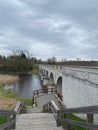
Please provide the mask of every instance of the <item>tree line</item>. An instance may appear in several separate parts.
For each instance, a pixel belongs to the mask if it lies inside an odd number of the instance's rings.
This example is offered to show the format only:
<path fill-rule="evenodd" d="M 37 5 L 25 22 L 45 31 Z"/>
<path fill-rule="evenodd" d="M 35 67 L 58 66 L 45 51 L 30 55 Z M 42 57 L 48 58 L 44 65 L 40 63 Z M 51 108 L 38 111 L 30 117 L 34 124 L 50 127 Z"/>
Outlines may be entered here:
<path fill-rule="evenodd" d="M 7 72 L 27 72 L 31 70 L 33 70 L 35 64 L 39 65 L 38 64 L 58 65 L 65 65 L 70 66 L 68 65 L 84 66 L 98 66 L 98 61 L 76 61 L 78 60 L 71 61 L 67 61 L 66 59 L 59 61 L 58 62 L 56 57 L 49 58 L 45 61 L 44 59 L 44 61 L 40 59 L 34 58 L 36 57 L 31 57 L 27 52 L 21 51 L 17 51 L 19 52 L 13 52 L 13 54 L 9 56 L 5 57 L 5 56 L 0 55 L 0 71 Z"/>
<path fill-rule="evenodd" d="M 22 51 L 18 54 L 14 54 L 7 57 L 3 56 L 0 55 L 0 71 L 9 72 L 26 72 L 33 69 L 33 63 L 31 58 L 26 56 L 26 54 Z"/>

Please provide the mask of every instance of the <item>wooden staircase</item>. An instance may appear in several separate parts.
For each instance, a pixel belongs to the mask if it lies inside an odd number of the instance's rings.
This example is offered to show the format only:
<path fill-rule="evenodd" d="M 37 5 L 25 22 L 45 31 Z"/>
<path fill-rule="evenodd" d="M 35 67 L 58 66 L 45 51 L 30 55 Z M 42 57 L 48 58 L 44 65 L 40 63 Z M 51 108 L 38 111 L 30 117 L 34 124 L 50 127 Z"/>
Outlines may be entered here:
<path fill-rule="evenodd" d="M 56 122 L 56 121 L 53 114 L 49 113 L 34 113 L 32 114 L 26 114 L 18 115 L 16 123 L 16 130 L 61 130 L 64 128 L 61 127 L 57 127 Z"/>
<path fill-rule="evenodd" d="M 7 111 L 1 110 L 0 112 L 0 116 L 2 116 L 6 117 L 6 122 L 0 125 L 0 130 L 11 130 L 11 128 L 15 129 L 16 130 L 61 130 L 64 128 L 60 125 L 64 125 L 66 122 L 66 130 L 76 129 L 75 125 L 76 126 L 77 126 L 85 128 L 88 130 L 98 130 L 98 125 L 94 124 L 94 115 L 97 114 L 98 114 L 98 105 L 94 106 L 89 106 L 76 108 L 72 108 L 66 109 L 67 108 L 61 109 L 62 108 L 58 101 L 52 96 L 50 95 L 44 95 L 41 97 L 37 97 L 37 100 L 34 100 L 38 102 L 37 107 L 37 111 L 36 109 L 35 111 L 36 107 L 28 111 L 28 113 L 20 115 L 18 115 L 22 113 L 26 110 L 24 105 L 19 102 L 18 103 L 14 111 Z M 78 121 L 70 119 L 72 114 L 86 114 L 87 116 L 87 120 L 84 120 L 87 122 Z M 66 118 L 62 117 L 62 115 L 65 115 L 66 113 Z M 16 123 L 16 128 L 15 126 Z M 38 112 L 40 113 L 37 113 Z M 43 112 L 45 113 L 42 113 Z M 57 127 L 58 126 L 60 127 Z"/>

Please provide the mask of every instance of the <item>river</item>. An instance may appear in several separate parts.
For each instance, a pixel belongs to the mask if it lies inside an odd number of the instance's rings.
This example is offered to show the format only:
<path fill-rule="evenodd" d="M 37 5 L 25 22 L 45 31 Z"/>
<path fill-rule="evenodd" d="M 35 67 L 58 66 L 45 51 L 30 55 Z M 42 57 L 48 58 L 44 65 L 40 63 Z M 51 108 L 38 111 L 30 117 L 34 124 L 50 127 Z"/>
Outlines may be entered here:
<path fill-rule="evenodd" d="M 8 90 L 12 90 L 12 91 L 16 92 L 18 97 L 23 98 L 31 99 L 32 97 L 33 91 L 39 89 L 43 88 L 42 87 L 40 81 L 39 76 L 35 75 L 31 75 L 27 74 L 25 75 L 20 75 L 20 80 L 15 84 L 9 85 L 5 85 L 4 88 Z"/>

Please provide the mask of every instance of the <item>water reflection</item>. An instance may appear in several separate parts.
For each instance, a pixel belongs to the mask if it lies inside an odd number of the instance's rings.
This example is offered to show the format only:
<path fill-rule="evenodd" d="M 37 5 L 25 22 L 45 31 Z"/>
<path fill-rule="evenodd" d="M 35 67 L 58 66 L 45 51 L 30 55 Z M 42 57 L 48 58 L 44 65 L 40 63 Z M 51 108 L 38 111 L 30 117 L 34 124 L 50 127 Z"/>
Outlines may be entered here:
<path fill-rule="evenodd" d="M 16 84 L 10 85 L 5 85 L 4 88 L 7 89 L 15 91 L 17 93 L 18 97 L 26 98 L 31 99 L 32 98 L 32 94 L 34 90 L 39 89 L 43 88 L 42 87 L 40 83 L 40 81 L 39 76 L 35 75 L 22 75 L 21 74 L 20 79 Z"/>

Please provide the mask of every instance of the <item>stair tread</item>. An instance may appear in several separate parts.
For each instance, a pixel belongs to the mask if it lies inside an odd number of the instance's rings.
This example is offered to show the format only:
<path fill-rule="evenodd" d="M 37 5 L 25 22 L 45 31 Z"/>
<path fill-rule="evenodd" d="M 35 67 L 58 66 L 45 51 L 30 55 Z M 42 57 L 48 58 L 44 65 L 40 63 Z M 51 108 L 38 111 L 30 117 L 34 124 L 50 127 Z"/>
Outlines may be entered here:
<path fill-rule="evenodd" d="M 49 129 L 54 130 L 62 130 L 62 128 L 61 127 L 57 127 L 56 124 L 56 122 L 53 114 L 47 113 L 36 113 L 32 114 L 24 114 L 17 116 L 16 125 L 16 130 L 23 130 L 21 129 L 26 130 L 33 130 L 31 129 L 36 130 L 51 130 Z"/>

